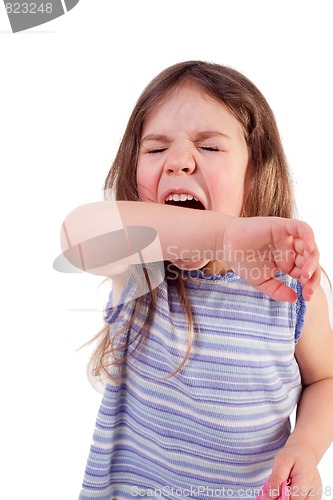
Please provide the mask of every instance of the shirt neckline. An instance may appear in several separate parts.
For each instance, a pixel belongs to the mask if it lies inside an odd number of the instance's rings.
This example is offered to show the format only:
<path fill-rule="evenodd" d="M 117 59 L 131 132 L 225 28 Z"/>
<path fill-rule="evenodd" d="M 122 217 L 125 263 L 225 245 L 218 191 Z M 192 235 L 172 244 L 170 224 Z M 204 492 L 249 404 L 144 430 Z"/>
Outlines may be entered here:
<path fill-rule="evenodd" d="M 216 273 L 210 273 L 206 274 L 200 269 L 196 270 L 179 270 L 182 276 L 186 278 L 195 278 L 207 280 L 212 281 L 227 281 L 234 280 L 235 278 L 239 279 L 238 275 L 231 271 L 228 272 L 223 275 Z"/>

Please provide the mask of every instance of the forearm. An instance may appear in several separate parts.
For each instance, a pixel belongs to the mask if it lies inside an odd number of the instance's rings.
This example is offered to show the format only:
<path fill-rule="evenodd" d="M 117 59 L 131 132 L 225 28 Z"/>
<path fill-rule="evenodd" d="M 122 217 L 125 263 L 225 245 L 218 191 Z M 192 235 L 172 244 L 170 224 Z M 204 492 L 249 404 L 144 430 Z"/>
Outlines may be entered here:
<path fill-rule="evenodd" d="M 122 201 L 117 203 L 124 226 L 135 225 L 148 225 L 156 230 L 159 238 L 164 259 L 166 260 L 196 257 L 205 259 L 209 253 L 210 259 L 221 258 L 223 250 L 222 245 L 224 230 L 227 225 L 233 218 L 222 213 L 211 211 L 191 209 L 180 207 L 140 202 L 133 206 L 133 202 L 126 202 Z"/>
<path fill-rule="evenodd" d="M 151 262 L 161 260 L 161 252 L 163 260 L 190 259 L 203 259 L 208 256 L 210 260 L 223 257 L 222 252 L 222 245 L 224 229 L 232 218 L 221 213 L 211 211 L 197 210 L 165 205 L 142 202 L 118 201 L 119 202 L 107 201 L 84 205 L 71 212 L 64 222 L 61 236 L 62 248 L 65 252 L 68 248 L 110 233 L 110 244 L 112 240 L 112 233 L 129 226 L 144 226 L 153 228 L 158 235 L 159 245 L 150 245 L 149 255 L 145 255 L 145 260 Z M 124 259 L 131 253 L 129 244 L 128 255 L 123 255 Z M 145 244 L 143 236 L 142 246 Z M 132 259 L 131 263 L 137 263 Z"/>
<path fill-rule="evenodd" d="M 333 441 L 333 378 L 328 378 L 314 383 L 306 387 L 303 391 L 297 410 L 295 429 L 291 434 L 285 446 L 294 445 L 300 445 L 309 447 L 313 452 L 318 463 Z"/>

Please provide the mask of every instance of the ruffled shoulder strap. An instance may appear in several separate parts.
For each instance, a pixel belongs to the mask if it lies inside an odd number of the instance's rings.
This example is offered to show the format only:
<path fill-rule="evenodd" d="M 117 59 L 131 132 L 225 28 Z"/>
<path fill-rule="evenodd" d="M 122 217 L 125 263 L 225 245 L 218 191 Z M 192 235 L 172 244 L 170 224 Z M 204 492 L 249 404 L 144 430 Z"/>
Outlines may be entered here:
<path fill-rule="evenodd" d="M 296 291 L 298 295 L 298 300 L 296 304 L 296 314 L 295 337 L 295 344 L 297 344 L 301 335 L 304 324 L 304 320 L 306 311 L 306 302 L 302 294 L 302 286 L 299 280 L 297 280 L 296 285 Z"/>

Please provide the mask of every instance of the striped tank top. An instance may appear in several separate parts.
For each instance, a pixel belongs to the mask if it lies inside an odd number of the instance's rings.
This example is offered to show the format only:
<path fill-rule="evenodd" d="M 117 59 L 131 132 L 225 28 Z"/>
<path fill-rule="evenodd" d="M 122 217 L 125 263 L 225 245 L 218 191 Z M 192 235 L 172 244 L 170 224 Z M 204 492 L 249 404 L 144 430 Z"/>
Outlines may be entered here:
<path fill-rule="evenodd" d="M 298 292 L 297 304 L 275 301 L 256 290 L 232 272 L 222 276 L 213 274 L 205 275 L 201 270 L 181 272 L 194 318 L 193 342 L 189 357 L 181 370 L 170 377 L 183 360 L 188 346 L 188 323 L 174 284 L 165 280 L 159 285 L 156 312 L 146 339 L 123 366 L 119 385 L 110 383 L 106 386 L 99 412 L 79 500 L 126 500 L 136 498 L 163 498 L 168 499 L 191 498 L 206 500 L 210 498 L 254 499 L 270 474 L 273 460 L 279 449 L 285 444 L 291 429 L 289 418 L 301 394 L 301 379 L 294 352 L 304 321 L 305 305 L 299 281 L 282 274 L 278 278 Z M 130 296 L 135 281 L 129 279 L 124 289 L 118 307 L 112 308 L 111 298 L 106 310 L 105 320 L 111 325 L 111 333 L 119 331 L 133 312 L 134 302 L 122 303 L 125 296 Z M 134 341 L 128 348 L 128 355 L 133 351 L 141 323 L 139 318 L 124 333 L 119 342 Z"/>

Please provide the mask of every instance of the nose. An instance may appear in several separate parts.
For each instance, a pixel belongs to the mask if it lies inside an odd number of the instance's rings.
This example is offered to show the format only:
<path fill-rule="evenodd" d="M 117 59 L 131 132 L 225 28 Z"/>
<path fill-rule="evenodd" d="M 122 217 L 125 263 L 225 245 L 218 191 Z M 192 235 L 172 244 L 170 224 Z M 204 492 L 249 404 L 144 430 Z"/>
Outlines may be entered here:
<path fill-rule="evenodd" d="M 192 173 L 196 167 L 196 163 L 193 155 L 189 152 L 178 151 L 170 153 L 166 159 L 164 166 L 164 172 L 169 175 L 173 174 L 176 175 L 188 175 Z"/>

